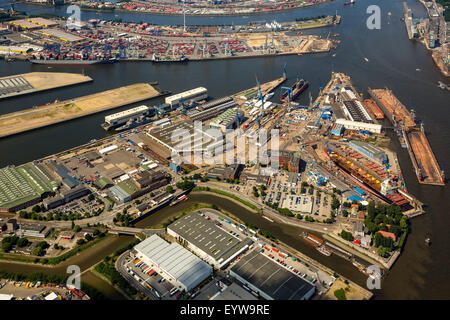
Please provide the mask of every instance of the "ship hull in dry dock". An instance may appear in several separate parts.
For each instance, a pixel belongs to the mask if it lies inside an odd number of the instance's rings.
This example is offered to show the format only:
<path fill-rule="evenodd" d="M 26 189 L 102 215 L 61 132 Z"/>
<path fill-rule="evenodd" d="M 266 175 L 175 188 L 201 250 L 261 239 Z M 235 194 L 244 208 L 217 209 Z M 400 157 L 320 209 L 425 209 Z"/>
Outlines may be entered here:
<path fill-rule="evenodd" d="M 292 90 L 292 95 L 290 99 L 290 101 L 293 101 L 302 93 L 309 87 L 309 83 L 310 82 L 302 80 L 298 81 L 293 84 L 291 88 Z M 287 98 L 288 93 L 286 92 L 281 96 L 280 101 L 283 102 L 287 102 Z"/>

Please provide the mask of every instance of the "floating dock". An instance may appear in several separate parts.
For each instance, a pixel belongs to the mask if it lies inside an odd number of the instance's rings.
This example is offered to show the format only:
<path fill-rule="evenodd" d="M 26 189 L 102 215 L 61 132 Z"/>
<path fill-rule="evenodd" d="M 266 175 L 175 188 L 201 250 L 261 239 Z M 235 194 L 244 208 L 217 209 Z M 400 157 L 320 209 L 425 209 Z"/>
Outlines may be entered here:
<path fill-rule="evenodd" d="M 0 138 L 66 121 L 107 110 L 113 109 L 134 103 L 164 95 L 170 92 L 161 92 L 158 88 L 153 86 L 148 83 L 138 83 L 130 85 L 85 96 L 73 99 L 49 104 L 20 111 L 7 114 L 0 116 Z"/>
<path fill-rule="evenodd" d="M 30 72 L 32 73 L 21 74 L 4 77 L 0 77 L 0 99 L 3 99 L 28 94 L 35 93 L 47 90 L 69 86 L 93 81 L 93 79 L 87 76 L 81 74 L 69 73 L 41 72 Z"/>
<path fill-rule="evenodd" d="M 369 88 L 368 91 L 369 94 L 376 103 L 382 110 L 394 126 L 401 124 L 408 130 L 416 126 L 414 115 L 410 113 L 406 107 L 400 102 L 388 88 L 382 89 L 373 89 Z"/>
<path fill-rule="evenodd" d="M 444 186 L 445 182 L 444 172 L 441 170 L 425 134 L 422 130 L 413 130 L 407 133 L 403 131 L 403 133 L 412 163 L 419 181 L 419 183 Z"/>

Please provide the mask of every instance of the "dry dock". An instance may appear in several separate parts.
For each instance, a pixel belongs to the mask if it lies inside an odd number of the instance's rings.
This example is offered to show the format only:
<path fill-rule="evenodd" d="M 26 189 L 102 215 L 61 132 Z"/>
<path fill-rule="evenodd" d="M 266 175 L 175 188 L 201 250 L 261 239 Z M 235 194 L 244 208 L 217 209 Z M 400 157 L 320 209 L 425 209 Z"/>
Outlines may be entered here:
<path fill-rule="evenodd" d="M 435 185 L 445 185 L 443 173 L 440 168 L 424 132 L 418 130 L 414 130 L 407 133 L 407 141 L 410 152 L 411 159 L 420 183 Z"/>
<path fill-rule="evenodd" d="M 165 94 L 167 94 L 147 83 L 138 83 L 85 96 L 69 100 L 53 103 L 0 116 L 0 137 L 4 137 L 58 123 L 103 111 L 123 106 L 156 97 Z"/>
<path fill-rule="evenodd" d="M 402 124 L 407 129 L 417 126 L 414 117 L 408 110 L 394 95 L 389 89 L 370 89 L 369 87 L 368 92 L 369 94 L 380 108 L 382 109 L 385 114 L 394 126 L 398 124 Z"/>
<path fill-rule="evenodd" d="M 30 72 L 32 73 L 21 74 L 4 77 L 0 77 L 0 99 L 8 98 L 21 95 L 39 92 L 56 88 L 64 87 L 93 81 L 93 79 L 87 76 L 81 74 L 67 73 L 41 72 Z"/>

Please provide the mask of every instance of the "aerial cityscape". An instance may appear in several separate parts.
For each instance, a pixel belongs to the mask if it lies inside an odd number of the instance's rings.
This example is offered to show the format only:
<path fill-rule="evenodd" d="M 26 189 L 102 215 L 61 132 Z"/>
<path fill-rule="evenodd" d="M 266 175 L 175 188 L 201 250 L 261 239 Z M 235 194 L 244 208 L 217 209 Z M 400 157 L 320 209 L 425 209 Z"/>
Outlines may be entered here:
<path fill-rule="evenodd" d="M 280 0 L 188 1 L 0 0 L 0 300 L 151 300 L 156 308 L 160 300 L 171 300 L 180 316 L 270 314 L 270 302 L 299 300 L 411 300 L 450 299 L 448 266 L 450 212 L 447 170 L 450 135 L 448 123 L 450 86 L 450 1 L 444 0 Z M 211 308 L 242 300 L 256 309 Z"/>

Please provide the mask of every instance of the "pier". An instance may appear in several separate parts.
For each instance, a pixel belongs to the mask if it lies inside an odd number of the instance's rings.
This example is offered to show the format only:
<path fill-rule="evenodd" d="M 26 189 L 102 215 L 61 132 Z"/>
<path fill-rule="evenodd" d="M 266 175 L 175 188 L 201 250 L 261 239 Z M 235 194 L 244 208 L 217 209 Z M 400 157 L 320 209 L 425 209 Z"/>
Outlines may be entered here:
<path fill-rule="evenodd" d="M 4 77 L 0 77 L 0 100 L 7 98 L 49 90 L 93 81 L 93 79 L 87 76 L 81 74 L 69 73 L 41 72 L 30 72 L 32 73 L 20 74 Z"/>
<path fill-rule="evenodd" d="M 147 83 L 138 83 L 97 93 L 73 99 L 49 104 L 20 111 L 7 114 L 0 116 L 0 138 L 70 120 L 78 118 L 103 111 L 112 109 L 164 95 L 169 92 L 162 92 L 157 88 Z"/>

